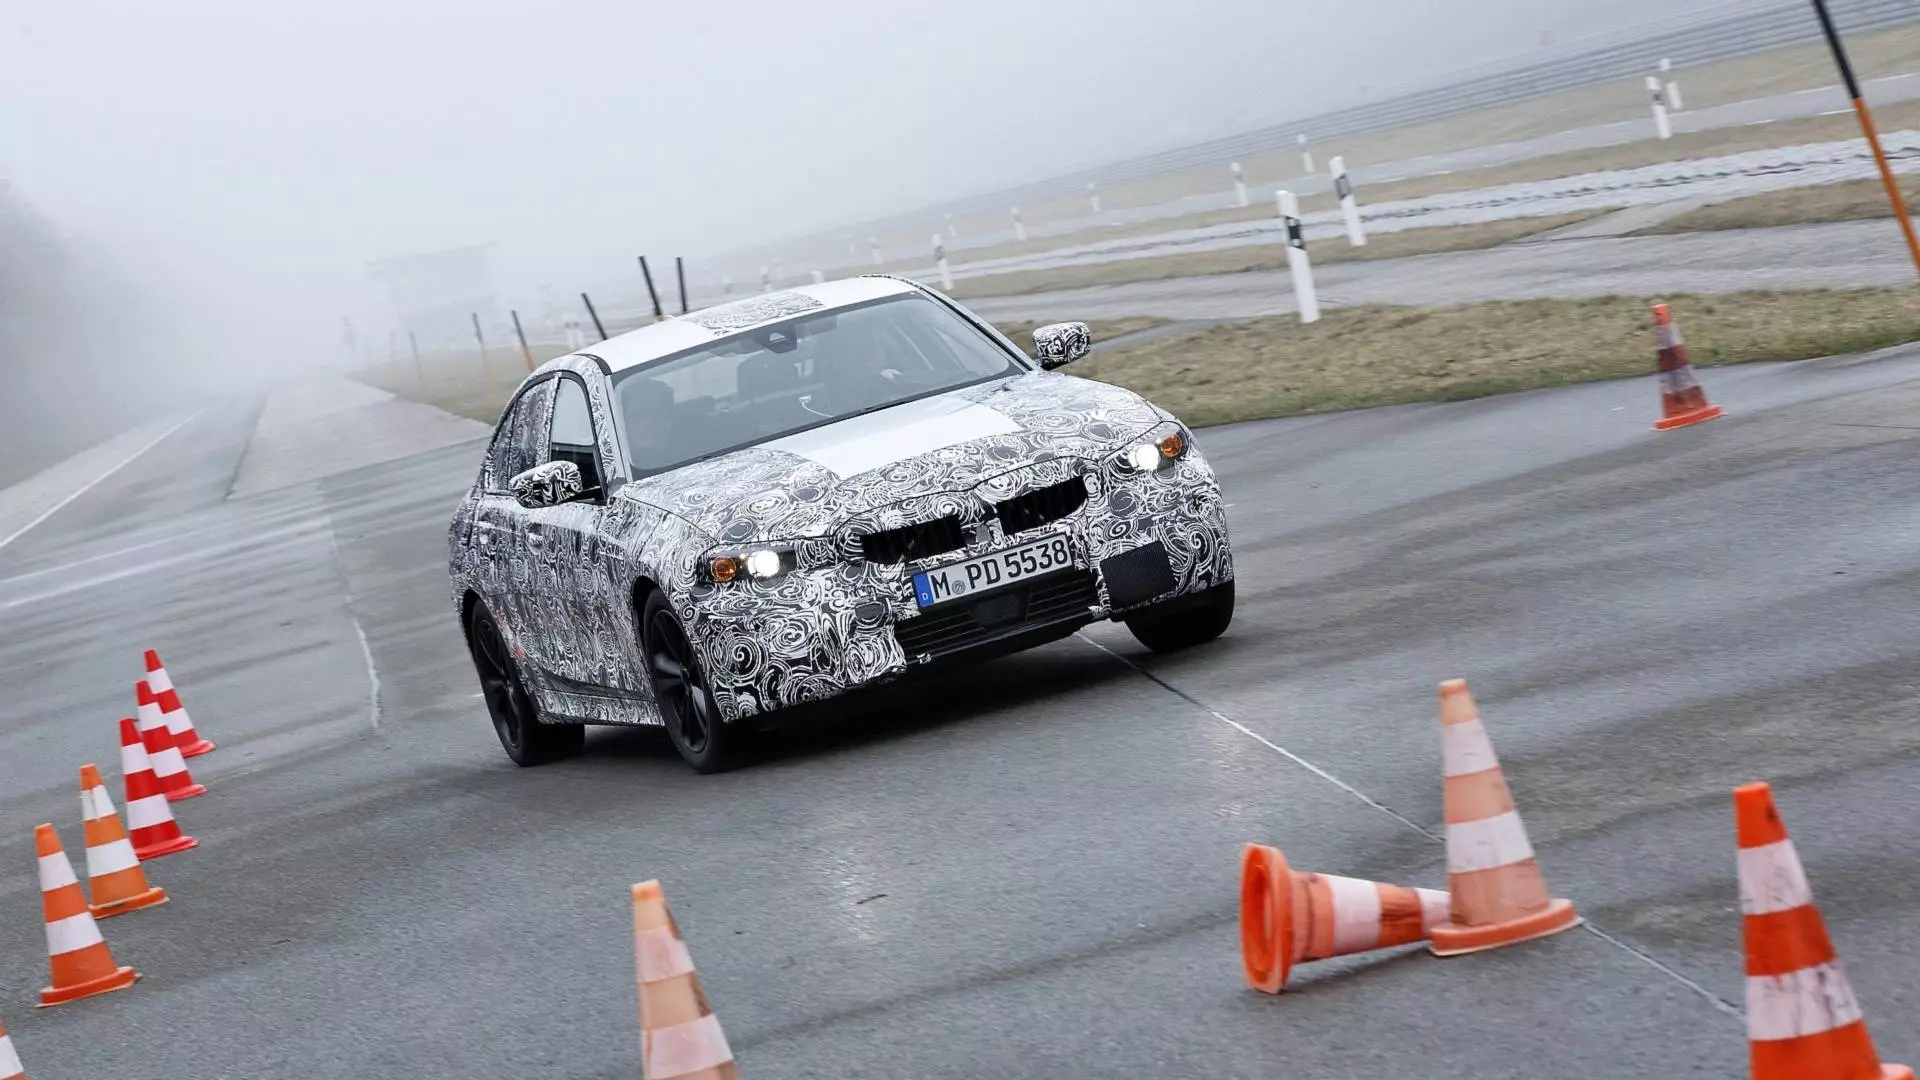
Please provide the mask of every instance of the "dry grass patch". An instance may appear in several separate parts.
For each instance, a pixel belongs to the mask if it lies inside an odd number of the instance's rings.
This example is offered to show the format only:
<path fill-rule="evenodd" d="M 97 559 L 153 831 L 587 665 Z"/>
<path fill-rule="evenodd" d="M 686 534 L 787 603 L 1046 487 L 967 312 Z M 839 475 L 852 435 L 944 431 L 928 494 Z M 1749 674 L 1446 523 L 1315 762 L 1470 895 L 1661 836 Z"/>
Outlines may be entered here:
<path fill-rule="evenodd" d="M 1285 268 L 1287 255 L 1276 234 L 1276 242 L 1186 254 L 1123 260 L 1090 265 L 1011 273 L 958 281 L 952 294 L 957 297 L 1008 296 L 1063 289 Z M 1585 211 L 1577 213 L 1505 220 L 1472 225 L 1403 230 L 1372 235 L 1366 247 L 1354 248 L 1346 243 L 1344 232 L 1328 232 L 1309 242 L 1308 250 L 1314 265 L 1384 259 L 1492 247 L 1594 218 L 1604 211 Z"/>
<path fill-rule="evenodd" d="M 1882 182 L 1876 178 L 1814 187 L 1804 187 L 1737 198 L 1706 206 L 1637 231 L 1635 235 L 1776 226 L 1892 217 L 1892 209 Z M 1920 213 L 1920 178 L 1908 177 L 1900 180 L 1904 199 L 1911 212 Z"/>
<path fill-rule="evenodd" d="M 1291 316 L 1249 320 L 1141 343 L 1088 358 L 1074 372 L 1138 391 L 1196 425 L 1417 401 L 1448 400 L 1650 373 L 1656 358 L 1647 299 L 1609 297 L 1584 300 L 1501 301 L 1431 309 L 1373 305 L 1328 311 L 1320 323 L 1304 326 Z M 1796 359 L 1866 350 L 1920 339 L 1920 289 L 1867 289 L 1668 297 L 1696 365 Z"/>

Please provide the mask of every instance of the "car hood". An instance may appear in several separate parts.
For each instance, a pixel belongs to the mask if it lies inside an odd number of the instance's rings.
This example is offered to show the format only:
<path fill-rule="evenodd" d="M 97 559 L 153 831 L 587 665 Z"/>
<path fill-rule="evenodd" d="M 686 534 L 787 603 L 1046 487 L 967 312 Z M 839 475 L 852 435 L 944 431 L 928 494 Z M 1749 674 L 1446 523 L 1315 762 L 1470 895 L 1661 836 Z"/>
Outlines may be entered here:
<path fill-rule="evenodd" d="M 737 543 L 825 536 L 856 518 L 880 528 L 937 515 L 922 503 L 965 493 L 992 481 L 996 499 L 1057 479 L 1084 459 L 1108 453 L 1167 418 L 1167 414 L 1126 389 L 1056 373 L 1035 372 L 904 403 L 694 463 L 625 485 L 619 493 L 682 517 L 720 541 Z"/>

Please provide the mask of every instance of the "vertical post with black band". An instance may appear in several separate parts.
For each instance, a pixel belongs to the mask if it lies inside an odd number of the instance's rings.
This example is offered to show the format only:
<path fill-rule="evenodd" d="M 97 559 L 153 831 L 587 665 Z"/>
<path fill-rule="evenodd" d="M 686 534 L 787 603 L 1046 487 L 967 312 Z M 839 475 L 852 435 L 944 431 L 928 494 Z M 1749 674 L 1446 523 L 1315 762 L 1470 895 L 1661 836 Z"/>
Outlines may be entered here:
<path fill-rule="evenodd" d="M 1357 202 L 1343 157 L 1335 156 L 1329 161 L 1334 187 L 1345 224 L 1347 234 L 1351 247 L 1365 246 L 1367 242 L 1366 234 L 1357 206 Z"/>
<path fill-rule="evenodd" d="M 1904 198 L 1884 151 L 1867 105 L 1825 0 L 1811 0 L 1833 54 L 1860 125 L 1874 157 L 1879 172 L 1918 273 L 1920 273 L 1920 240 L 1916 235 Z"/>
<path fill-rule="evenodd" d="M 1290 276 L 1293 283 L 1301 323 L 1313 323 L 1321 317 L 1305 243 L 1297 198 L 1292 192 L 1283 190 L 1275 194 L 1284 230 Z"/>

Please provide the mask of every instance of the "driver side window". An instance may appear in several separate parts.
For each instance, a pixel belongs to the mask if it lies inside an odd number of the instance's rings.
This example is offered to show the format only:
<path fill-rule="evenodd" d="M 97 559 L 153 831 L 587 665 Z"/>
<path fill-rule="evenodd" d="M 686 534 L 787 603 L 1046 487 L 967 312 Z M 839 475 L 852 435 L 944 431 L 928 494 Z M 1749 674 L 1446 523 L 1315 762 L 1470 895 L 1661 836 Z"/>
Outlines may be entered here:
<path fill-rule="evenodd" d="M 512 477 L 546 460 L 547 439 L 552 413 L 555 380 L 549 379 L 526 390 L 513 405 L 509 414 L 503 417 L 489 455 L 488 490 L 504 494 Z"/>
<path fill-rule="evenodd" d="M 552 414 L 551 434 L 544 461 L 571 461 L 579 468 L 584 489 L 589 492 L 605 486 L 598 461 L 597 444 L 591 410 L 584 386 L 577 379 L 562 376 L 552 380 L 555 387 Z"/>

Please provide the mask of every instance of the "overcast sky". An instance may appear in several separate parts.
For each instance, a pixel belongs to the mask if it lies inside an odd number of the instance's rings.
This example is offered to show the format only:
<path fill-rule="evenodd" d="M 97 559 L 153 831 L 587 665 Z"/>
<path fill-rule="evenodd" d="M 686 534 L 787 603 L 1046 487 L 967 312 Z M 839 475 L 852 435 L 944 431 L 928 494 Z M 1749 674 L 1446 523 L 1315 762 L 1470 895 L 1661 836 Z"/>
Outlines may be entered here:
<path fill-rule="evenodd" d="M 1560 39 L 1622 28 L 1679 6 L 1671 0 L 1219 0 L 1181 4 L 1135 0 L 984 0 L 929 5 L 861 0 L 507 4 L 482 0 L 122 0 L 0 0 L 0 176 L 65 229 L 105 246 L 203 328 L 219 322 L 216 348 L 295 360 L 312 347 L 336 351 L 341 314 L 377 319 L 381 302 L 364 269 L 372 258 L 491 241 L 504 302 L 526 305 L 543 282 L 566 294 L 624 272 L 636 252 L 701 255 L 876 215 L 1289 116 L 1536 47 L 1543 29 Z"/>

